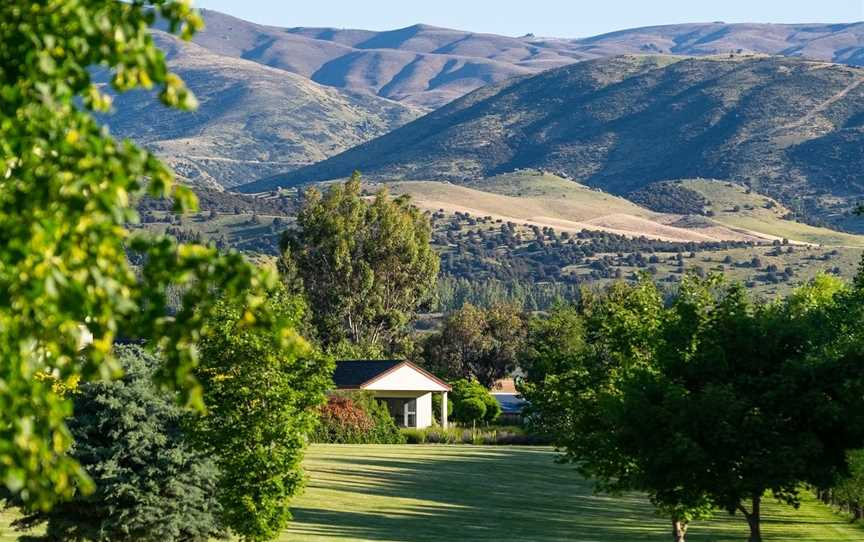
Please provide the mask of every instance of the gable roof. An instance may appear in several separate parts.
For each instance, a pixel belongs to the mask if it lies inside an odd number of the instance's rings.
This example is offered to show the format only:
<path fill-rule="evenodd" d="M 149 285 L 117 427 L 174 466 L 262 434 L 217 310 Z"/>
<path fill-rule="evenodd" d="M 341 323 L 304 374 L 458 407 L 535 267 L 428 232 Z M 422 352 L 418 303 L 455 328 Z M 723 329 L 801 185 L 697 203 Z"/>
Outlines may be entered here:
<path fill-rule="evenodd" d="M 449 391 L 451 387 L 445 382 L 414 364 L 404 360 L 345 360 L 336 362 L 336 367 L 332 378 L 337 389 L 362 389 L 402 367 L 408 367 Z"/>
<path fill-rule="evenodd" d="M 401 364 L 402 360 L 345 360 L 343 361 L 337 361 L 333 377 L 334 382 L 337 388 L 359 388 L 366 383 L 380 375 L 393 369 Z"/>

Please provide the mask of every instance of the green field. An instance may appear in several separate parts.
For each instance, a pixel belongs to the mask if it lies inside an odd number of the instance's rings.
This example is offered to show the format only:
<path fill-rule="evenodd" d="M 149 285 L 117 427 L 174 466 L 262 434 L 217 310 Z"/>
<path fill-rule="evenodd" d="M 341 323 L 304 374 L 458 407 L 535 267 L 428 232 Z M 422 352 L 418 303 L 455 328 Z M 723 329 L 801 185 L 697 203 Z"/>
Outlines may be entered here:
<path fill-rule="evenodd" d="M 541 447 L 409 445 L 402 446 L 338 445 L 313 445 L 304 461 L 309 479 L 305 494 L 293 501 L 294 522 L 279 539 L 283 542 L 360 541 L 533 541 L 625 542 L 666 541 L 670 530 L 663 518 L 657 517 L 642 495 L 593 496 L 590 485 L 569 466 L 555 464 L 552 449 Z M 766 542 L 796 541 L 819 542 L 864 540 L 864 527 L 850 525 L 847 521 L 808 496 L 799 510 L 765 499 L 763 528 Z M 719 512 L 713 520 L 693 523 L 687 539 L 693 542 L 743 542 L 748 536 L 743 519 Z M 18 539 L 8 525 L 15 515 L 10 511 L 0 512 L 0 542 Z"/>
<path fill-rule="evenodd" d="M 569 467 L 553 463 L 554 454 L 549 448 L 419 445 L 384 446 L 313 445 L 305 462 L 310 478 L 306 493 L 294 502 L 294 521 L 280 541 L 420 541 L 443 540 L 517 541 L 550 541 L 554 540 L 631 542 L 669 539 L 669 528 L 664 520 L 654 515 L 649 504 L 639 494 L 620 497 L 592 496 L 591 486 Z M 822 505 L 808 498 L 800 510 L 770 502 L 765 505 L 764 533 L 766 541 L 864 541 L 864 529 L 849 524 Z M 694 523 L 688 538 L 695 542 L 746 541 L 747 532 L 743 519 L 720 513 L 713 521 Z"/>

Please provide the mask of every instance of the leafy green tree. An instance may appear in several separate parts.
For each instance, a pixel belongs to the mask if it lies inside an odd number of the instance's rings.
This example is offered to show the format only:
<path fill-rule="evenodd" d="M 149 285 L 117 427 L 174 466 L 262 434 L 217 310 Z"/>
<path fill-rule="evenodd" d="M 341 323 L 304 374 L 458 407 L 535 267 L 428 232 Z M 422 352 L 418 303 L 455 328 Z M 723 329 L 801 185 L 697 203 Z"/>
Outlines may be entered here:
<path fill-rule="evenodd" d="M 467 304 L 459 310 L 447 316 L 440 330 L 428 338 L 424 346 L 423 356 L 426 364 L 432 371 L 450 380 L 462 378 L 475 378 L 487 388 L 491 388 L 496 381 L 510 374 L 516 367 L 518 354 L 523 347 L 526 334 L 526 326 L 522 314 L 512 305 L 496 305 L 486 310 Z"/>
<path fill-rule="evenodd" d="M 855 450 L 848 453 L 849 471 L 841 476 L 831 489 L 831 501 L 852 513 L 854 523 L 864 519 L 864 450 Z"/>
<path fill-rule="evenodd" d="M 309 437 L 317 421 L 317 407 L 324 402 L 324 393 L 331 385 L 332 363 L 318 356 L 304 339 L 291 330 L 299 326 L 305 306 L 301 300 L 281 290 L 274 293 L 266 302 L 266 307 L 274 317 L 273 328 L 249 327 L 243 317 L 245 308 L 229 301 L 219 302 L 207 325 L 214 331 L 200 340 L 201 363 L 196 370 L 196 377 L 203 383 L 208 414 L 192 419 L 191 431 L 199 449 L 214 457 L 221 473 L 218 485 L 223 524 L 245 541 L 269 540 L 275 538 L 290 518 L 289 499 L 300 491 L 304 479 L 300 463 Z M 284 346 L 274 345 L 271 336 L 275 332 L 285 333 Z"/>
<path fill-rule="evenodd" d="M 480 421 L 492 423 L 501 415 L 501 408 L 499 404 L 487 388 L 475 380 L 461 379 L 453 383 L 450 402 L 453 406 L 454 418 L 458 421 L 465 423 Z M 478 416 L 474 403 L 475 399 L 483 405 L 482 414 Z M 471 401 L 471 406 L 462 406 L 466 401 Z"/>
<path fill-rule="evenodd" d="M 523 357 L 527 376 L 520 382 L 520 392 L 530 403 L 529 417 L 538 430 L 551 435 L 564 452 L 562 460 L 574 463 L 582 474 L 596 481 L 598 490 L 615 494 L 626 491 L 643 491 L 672 524 L 674 541 L 683 541 L 690 521 L 708 515 L 712 505 L 703 491 L 685 487 L 681 483 L 689 475 L 686 450 L 679 450 L 658 433 L 654 447 L 633 440 L 633 433 L 642 429 L 643 419 L 636 420 L 627 414 L 625 391 L 632 375 L 640 366 L 652 367 L 661 337 L 664 308 L 661 295 L 651 282 L 645 280 L 632 286 L 617 282 L 600 296 L 584 291 L 580 308 L 558 308 L 546 321 L 534 321 Z"/>
<path fill-rule="evenodd" d="M 469 397 L 454 405 L 454 417 L 459 421 L 463 423 L 475 423 L 479 421 L 483 421 L 486 415 L 486 405 L 483 400 L 477 397 Z"/>
<path fill-rule="evenodd" d="M 282 255 L 278 266 L 288 287 L 304 294 L 312 310 L 312 322 L 322 345 L 329 350 L 347 342 L 356 350 L 377 354 L 397 352 L 407 336 L 408 326 L 418 308 L 431 300 L 440 262 L 431 245 L 431 226 L 427 217 L 411 205 L 408 197 L 391 198 L 383 188 L 370 201 L 362 197 L 359 173 L 355 173 L 347 183 L 334 185 L 324 195 L 314 188 L 306 191 L 304 203 L 297 217 L 297 227 L 285 233 L 281 241 Z"/>
<path fill-rule="evenodd" d="M 859 371 L 864 355 L 864 294 L 860 288 L 844 288 L 835 278 L 821 277 L 784 300 L 770 305 L 756 305 L 749 301 L 741 287 L 729 289 L 712 307 L 710 325 L 695 334 L 701 343 L 689 360 L 683 356 L 663 371 L 679 380 L 689 396 L 685 406 L 687 427 L 683 433 L 705 453 L 704 469 L 695 481 L 709 491 L 715 503 L 731 512 L 740 511 L 749 522 L 751 542 L 761 541 L 761 502 L 766 491 L 786 503 L 798 506 L 798 490 L 804 482 L 822 488 L 848 469 L 846 451 L 864 446 L 864 380 Z"/>
<path fill-rule="evenodd" d="M 786 503 L 797 506 L 802 483 L 823 487 L 847 469 L 846 452 L 864 444 L 864 379 L 860 375 L 864 337 L 864 294 L 860 286 L 845 289 L 835 280 L 823 276 L 779 303 L 754 304 L 740 285 L 726 286 L 715 278 L 703 280 L 687 277 L 669 308 L 664 307 L 654 285 L 614 286 L 600 302 L 587 298 L 583 310 L 586 345 L 567 362 L 541 360 L 523 392 L 566 450 L 566 458 L 578 463 L 582 472 L 599 480 L 602 488 L 615 490 L 636 489 L 647 492 L 659 510 L 670 513 L 678 539 L 684 539 L 687 522 L 716 506 L 746 517 L 752 542 L 761 541 L 761 503 L 766 492 Z M 543 399 L 553 394 L 557 401 Z"/>
<path fill-rule="evenodd" d="M 85 384 L 72 393 L 76 413 L 68 424 L 75 441 L 71 454 L 87 472 L 96 484 L 96 491 L 88 495 L 78 493 L 70 500 L 58 504 L 49 511 L 34 510 L 15 521 L 15 526 L 23 530 L 47 523 L 45 535 L 29 539 L 58 541 L 141 542 L 204 542 L 224 534 L 219 518 L 220 507 L 216 498 L 218 471 L 213 460 L 192 448 L 181 430 L 181 419 L 190 414 L 179 407 L 174 395 L 157 389 L 151 378 L 160 361 L 137 346 L 117 347 L 117 354 L 125 373 L 121 381 Z"/>
<path fill-rule="evenodd" d="M 0 413 L 0 483 L 25 500 L 47 508 L 59 497 L 92 489 L 83 470 L 65 453 L 73 440 L 64 422 L 72 413 L 72 400 L 55 393 L 52 388 L 120 374 L 111 346 L 116 336 L 145 337 L 163 352 L 164 362 L 156 377 L 179 388 L 187 402 L 200 408 L 200 389 L 191 372 L 197 361 L 195 347 L 216 288 L 231 297 L 245 291 L 252 318 L 268 319 L 255 308 L 267 283 L 273 281 L 235 254 L 219 255 L 214 248 L 178 244 L 169 238 L 132 236 L 125 226 L 138 220 L 131 201 L 145 194 L 158 198 L 173 198 L 178 211 L 195 211 L 195 198 L 188 189 L 174 185 L 172 173 L 151 154 L 127 141 L 117 142 L 93 118 L 92 111 L 108 111 L 110 100 L 91 79 L 90 69 L 97 66 L 111 73 L 111 86 L 120 93 L 137 87 L 158 88 L 160 99 L 168 106 L 190 109 L 196 102 L 178 77 L 167 70 L 164 55 L 154 45 L 148 28 L 159 18 L 186 39 L 203 24 L 188 2 L 177 0 L 41 0 L 6 0 L 0 4 L 0 241 Z M 170 315 L 166 308 L 166 290 L 177 285 L 184 294 L 179 311 Z M 144 265 L 135 273 L 127 260 L 127 252 L 137 253 Z M 81 342 L 92 335 L 88 348 L 79 356 Z"/>

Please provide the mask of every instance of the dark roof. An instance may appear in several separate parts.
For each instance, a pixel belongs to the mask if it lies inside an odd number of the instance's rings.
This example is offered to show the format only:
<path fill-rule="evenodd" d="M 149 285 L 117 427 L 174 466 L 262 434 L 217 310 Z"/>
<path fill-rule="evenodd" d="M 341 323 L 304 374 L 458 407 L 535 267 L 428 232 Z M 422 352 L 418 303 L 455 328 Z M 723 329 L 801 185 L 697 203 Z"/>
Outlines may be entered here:
<path fill-rule="evenodd" d="M 349 360 L 345 361 L 337 361 L 335 370 L 333 376 L 334 383 L 337 388 L 358 388 L 367 382 L 403 363 L 403 360 Z"/>
<path fill-rule="evenodd" d="M 521 414 L 527 402 L 517 394 L 505 393 L 493 393 L 493 396 L 498 402 L 501 407 L 503 413 L 508 414 Z"/>

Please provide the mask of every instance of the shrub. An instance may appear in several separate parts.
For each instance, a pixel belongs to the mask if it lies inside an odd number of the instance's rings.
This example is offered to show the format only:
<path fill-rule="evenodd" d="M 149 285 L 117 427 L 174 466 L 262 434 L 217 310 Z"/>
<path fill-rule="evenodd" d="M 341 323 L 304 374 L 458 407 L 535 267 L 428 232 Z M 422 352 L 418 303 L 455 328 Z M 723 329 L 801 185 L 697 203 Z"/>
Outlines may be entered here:
<path fill-rule="evenodd" d="M 486 405 L 482 398 L 476 397 L 468 397 L 459 401 L 454 408 L 454 417 L 459 421 L 465 423 L 475 422 L 484 420 L 486 413 Z"/>
<path fill-rule="evenodd" d="M 461 444 L 484 445 L 548 445 L 551 441 L 547 436 L 531 433 L 520 427 L 514 426 L 506 426 L 473 430 L 460 427 L 451 427 L 446 429 L 436 426 L 423 429 L 401 429 L 408 444 Z"/>
<path fill-rule="evenodd" d="M 458 421 L 465 423 L 479 422 L 492 423 L 501 415 L 501 408 L 497 401 L 483 385 L 474 380 L 460 379 L 453 384 L 452 397 L 454 418 Z M 463 404 L 470 399 L 475 399 L 483 405 L 482 414 L 478 414 L 479 408 L 473 404 L 467 406 Z"/>
<path fill-rule="evenodd" d="M 330 396 L 326 404 L 320 408 L 319 424 L 312 436 L 313 442 L 347 444 L 397 444 L 405 442 L 405 438 L 399 431 L 385 405 L 376 400 L 373 395 L 367 392 L 340 392 Z"/>

